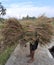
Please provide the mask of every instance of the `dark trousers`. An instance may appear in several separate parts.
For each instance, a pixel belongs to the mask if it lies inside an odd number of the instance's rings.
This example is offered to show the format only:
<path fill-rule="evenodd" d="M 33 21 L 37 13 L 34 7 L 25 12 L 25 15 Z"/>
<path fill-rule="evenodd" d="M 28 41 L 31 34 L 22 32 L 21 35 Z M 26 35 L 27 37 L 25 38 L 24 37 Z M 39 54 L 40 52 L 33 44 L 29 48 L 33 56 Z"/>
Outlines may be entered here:
<path fill-rule="evenodd" d="M 33 43 L 35 44 L 31 44 L 30 42 L 30 49 L 31 51 L 35 51 L 37 49 L 38 45 L 38 40 L 37 40 Z"/>

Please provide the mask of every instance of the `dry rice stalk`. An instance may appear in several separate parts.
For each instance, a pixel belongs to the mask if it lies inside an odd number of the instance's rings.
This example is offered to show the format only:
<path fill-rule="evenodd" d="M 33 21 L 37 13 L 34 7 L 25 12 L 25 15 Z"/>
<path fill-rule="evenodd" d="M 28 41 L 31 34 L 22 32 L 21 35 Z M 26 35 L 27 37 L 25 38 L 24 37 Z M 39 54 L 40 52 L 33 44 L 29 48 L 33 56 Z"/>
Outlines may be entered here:
<path fill-rule="evenodd" d="M 11 45 L 17 42 L 19 42 L 17 41 L 23 37 L 23 29 L 21 25 L 17 19 L 15 18 L 10 18 L 5 21 L 5 25 L 3 29 L 2 33 L 4 37 L 4 44 L 9 45 Z"/>
<path fill-rule="evenodd" d="M 42 24 L 38 24 L 37 27 L 40 27 L 35 29 L 37 33 L 38 37 L 39 35 L 39 40 L 40 44 L 45 45 L 47 44 L 47 46 L 49 42 L 50 43 L 52 39 L 53 33 L 53 26 L 49 23 L 40 23 Z M 42 28 L 41 29 L 41 27 L 42 27 Z"/>
<path fill-rule="evenodd" d="M 25 41 L 26 42 L 32 41 L 31 42 L 33 43 L 37 38 L 38 36 L 40 44 L 41 45 L 45 45 L 46 44 L 47 46 L 49 42 L 50 44 L 51 39 L 52 41 L 53 29 L 52 24 L 47 22 L 45 23 L 46 22 L 43 23 L 41 22 L 36 25 L 37 26 L 29 25 L 26 31 L 24 31 L 21 25 L 18 21 L 17 19 L 13 18 L 8 18 L 10 19 L 6 20 L 3 32 L 4 38 L 4 43 L 8 45 L 10 45 L 14 43 L 19 42 L 17 41 L 21 39 L 21 42 L 20 43 Z"/>

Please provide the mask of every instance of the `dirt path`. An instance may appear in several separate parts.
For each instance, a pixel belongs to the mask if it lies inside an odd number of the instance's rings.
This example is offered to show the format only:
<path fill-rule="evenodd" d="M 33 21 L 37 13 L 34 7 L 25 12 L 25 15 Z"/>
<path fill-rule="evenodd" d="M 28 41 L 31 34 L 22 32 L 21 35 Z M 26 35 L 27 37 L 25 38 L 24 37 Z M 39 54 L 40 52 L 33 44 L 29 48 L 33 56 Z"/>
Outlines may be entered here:
<path fill-rule="evenodd" d="M 11 57 L 10 57 L 5 65 L 54 65 L 54 59 L 50 58 L 47 54 L 47 49 L 38 48 L 36 51 L 35 56 L 35 61 L 32 63 L 28 63 L 26 62 L 30 59 L 25 56 L 28 54 L 29 54 L 29 44 L 26 49 L 24 46 L 23 48 L 19 46 L 21 45 L 18 45 L 15 50 L 12 54 Z"/>

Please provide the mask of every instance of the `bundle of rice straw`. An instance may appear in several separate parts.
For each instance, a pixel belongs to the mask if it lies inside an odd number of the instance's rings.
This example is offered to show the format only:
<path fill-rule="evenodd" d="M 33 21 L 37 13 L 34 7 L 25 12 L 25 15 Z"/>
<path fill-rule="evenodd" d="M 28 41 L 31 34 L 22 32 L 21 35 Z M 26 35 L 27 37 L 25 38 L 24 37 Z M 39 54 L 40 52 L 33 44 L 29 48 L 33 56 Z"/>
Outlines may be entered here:
<path fill-rule="evenodd" d="M 37 38 L 38 37 L 39 38 L 39 42 L 41 46 L 43 45 L 47 45 L 51 42 L 53 34 L 53 27 L 51 23 L 41 23 L 35 26 L 31 26 L 33 25 L 29 26 L 29 30 L 26 32 L 24 38 L 28 41 L 32 41 L 32 44 Z"/>
<path fill-rule="evenodd" d="M 18 40 L 22 38 L 23 36 L 23 29 L 21 25 L 17 19 L 15 18 L 10 18 L 6 20 L 4 26 L 2 33 L 4 37 L 4 41 L 3 39 L 4 43 L 4 44 L 9 45 L 11 45 L 18 42 Z"/>

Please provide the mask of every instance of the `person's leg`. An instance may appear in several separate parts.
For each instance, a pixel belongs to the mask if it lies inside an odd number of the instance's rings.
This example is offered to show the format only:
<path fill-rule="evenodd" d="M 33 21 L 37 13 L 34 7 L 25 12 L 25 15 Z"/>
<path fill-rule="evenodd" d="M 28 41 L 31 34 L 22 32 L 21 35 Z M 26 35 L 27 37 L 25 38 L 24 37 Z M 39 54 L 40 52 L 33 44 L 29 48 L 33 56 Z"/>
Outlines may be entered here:
<path fill-rule="evenodd" d="M 34 57 L 35 51 L 37 49 L 38 45 L 38 41 L 35 41 L 33 45 L 31 45 L 31 51 L 30 49 L 31 53 L 31 58 L 33 61 Z"/>
<path fill-rule="evenodd" d="M 32 51 L 31 56 L 31 60 L 34 60 L 34 57 L 35 51 Z"/>
<path fill-rule="evenodd" d="M 34 45 L 30 44 L 30 60 L 28 62 L 30 63 L 34 61 L 34 56 L 35 52 Z"/>
<path fill-rule="evenodd" d="M 28 61 L 29 63 L 34 61 L 34 56 L 36 48 L 37 50 L 38 45 L 38 41 L 35 41 L 33 46 L 31 43 L 30 48 L 30 53 L 31 57 L 30 55 L 31 59 Z"/>
<path fill-rule="evenodd" d="M 34 57 L 35 51 L 32 50 L 31 52 L 31 56 L 29 57 L 31 57 L 29 61 L 28 62 L 30 63 L 34 61 Z"/>

